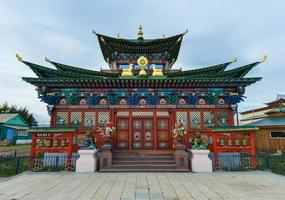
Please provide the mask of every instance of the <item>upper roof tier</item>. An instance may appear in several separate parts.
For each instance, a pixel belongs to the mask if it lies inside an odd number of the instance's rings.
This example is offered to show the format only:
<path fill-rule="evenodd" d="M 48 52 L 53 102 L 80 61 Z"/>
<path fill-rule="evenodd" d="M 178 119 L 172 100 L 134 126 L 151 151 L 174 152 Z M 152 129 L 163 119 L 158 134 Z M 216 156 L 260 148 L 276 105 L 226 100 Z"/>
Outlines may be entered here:
<path fill-rule="evenodd" d="M 93 31 L 93 33 L 97 35 L 101 50 L 103 55 L 106 62 L 112 65 L 115 61 L 118 65 L 118 63 L 122 63 L 131 62 L 137 60 L 141 56 L 145 56 L 154 63 L 159 63 L 159 62 L 163 63 L 168 62 L 170 68 L 174 63 L 178 56 L 182 40 L 184 35 L 187 31 L 183 33 L 169 37 L 164 37 L 156 39 L 145 39 L 144 40 L 141 25 L 138 32 L 138 39 L 125 39 L 117 37 L 117 38 L 112 37 L 100 34 Z"/>

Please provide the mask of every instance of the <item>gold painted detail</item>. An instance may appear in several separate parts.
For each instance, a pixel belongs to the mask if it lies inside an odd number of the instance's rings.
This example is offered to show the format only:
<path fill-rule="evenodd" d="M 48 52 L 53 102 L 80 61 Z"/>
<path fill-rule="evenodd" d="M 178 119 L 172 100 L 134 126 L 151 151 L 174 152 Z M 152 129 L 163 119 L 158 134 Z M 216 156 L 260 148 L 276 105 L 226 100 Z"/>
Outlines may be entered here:
<path fill-rule="evenodd" d="M 137 60 L 138 65 L 141 66 L 141 69 L 139 73 L 139 76 L 146 76 L 147 74 L 144 68 L 148 63 L 148 59 L 146 57 L 142 56 Z"/>
<path fill-rule="evenodd" d="M 133 76 L 132 68 L 133 64 L 130 63 L 129 66 L 129 68 L 127 68 L 123 69 L 122 75 L 120 75 L 124 77 L 129 76 Z"/>
<path fill-rule="evenodd" d="M 152 63 L 153 69 L 152 77 L 153 76 L 163 76 L 163 74 L 162 69 L 156 69 L 155 66 L 157 65 L 153 64 Z"/>
<path fill-rule="evenodd" d="M 138 58 L 137 62 L 139 66 L 143 67 L 147 65 L 148 63 L 148 59 L 146 57 L 142 56 Z"/>

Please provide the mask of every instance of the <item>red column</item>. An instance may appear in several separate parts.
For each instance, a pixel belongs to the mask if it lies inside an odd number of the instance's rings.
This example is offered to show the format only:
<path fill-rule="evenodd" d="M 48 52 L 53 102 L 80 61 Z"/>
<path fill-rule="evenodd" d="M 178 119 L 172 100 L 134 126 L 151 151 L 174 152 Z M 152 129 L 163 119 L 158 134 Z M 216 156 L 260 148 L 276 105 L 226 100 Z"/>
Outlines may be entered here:
<path fill-rule="evenodd" d="M 68 160 L 71 160 L 72 158 L 72 154 L 73 140 L 73 132 L 69 133 L 65 133 L 70 135 L 68 137 L 69 142 L 68 151 Z"/>
<path fill-rule="evenodd" d="M 32 142 L 30 152 L 30 161 L 34 161 L 33 160 L 35 157 L 35 153 L 36 143 L 36 139 L 35 134 L 37 133 L 32 133 Z"/>
<path fill-rule="evenodd" d="M 254 135 L 254 131 L 251 131 L 250 134 L 250 151 L 252 158 L 252 162 L 254 165 L 254 169 L 256 169 L 256 159 L 255 148 Z"/>

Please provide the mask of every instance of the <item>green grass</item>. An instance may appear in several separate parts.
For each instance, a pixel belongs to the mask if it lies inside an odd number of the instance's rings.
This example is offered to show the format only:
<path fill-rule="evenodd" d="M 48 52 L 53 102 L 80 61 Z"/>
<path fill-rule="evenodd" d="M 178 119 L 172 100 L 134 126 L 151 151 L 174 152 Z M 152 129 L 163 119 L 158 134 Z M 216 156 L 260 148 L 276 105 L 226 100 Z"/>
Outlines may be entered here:
<path fill-rule="evenodd" d="M 0 147 L 0 152 L 4 152 L 18 150 L 27 150 L 27 149 L 29 150 L 31 145 L 30 144 L 27 144 L 23 145 L 12 145 L 10 146 Z"/>
<path fill-rule="evenodd" d="M 16 160 L 18 160 L 18 173 L 24 172 L 24 171 L 28 170 L 29 162 L 29 157 L 16 158 L 12 157 L 10 158 L 0 158 L 0 177 L 6 177 L 11 176 L 16 174 Z"/>

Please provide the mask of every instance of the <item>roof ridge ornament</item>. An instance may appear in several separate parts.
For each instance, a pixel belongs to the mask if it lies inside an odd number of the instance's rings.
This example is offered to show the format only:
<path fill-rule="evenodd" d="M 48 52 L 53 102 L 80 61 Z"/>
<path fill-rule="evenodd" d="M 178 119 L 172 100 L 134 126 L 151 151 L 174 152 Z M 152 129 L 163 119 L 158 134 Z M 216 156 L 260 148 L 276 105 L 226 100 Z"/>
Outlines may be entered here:
<path fill-rule="evenodd" d="M 143 40 L 143 32 L 141 24 L 138 29 L 138 38 L 136 39 L 140 40 Z"/>
<path fill-rule="evenodd" d="M 120 39 L 120 33 L 117 34 L 117 39 Z"/>
<path fill-rule="evenodd" d="M 235 56 L 231 61 L 231 63 L 233 63 L 237 62 L 237 58 Z"/>
<path fill-rule="evenodd" d="M 16 57 L 18 61 L 22 62 L 23 61 L 22 57 L 17 54 L 16 53 Z"/>
<path fill-rule="evenodd" d="M 46 62 L 51 62 L 51 60 L 49 60 L 46 56 L 45 59 Z"/>
<path fill-rule="evenodd" d="M 266 61 L 267 59 L 267 55 L 265 55 L 261 57 L 259 61 L 261 63 Z"/>

